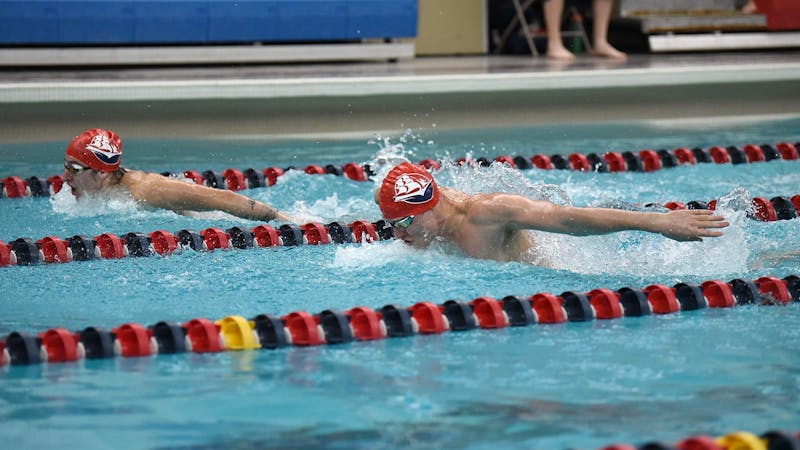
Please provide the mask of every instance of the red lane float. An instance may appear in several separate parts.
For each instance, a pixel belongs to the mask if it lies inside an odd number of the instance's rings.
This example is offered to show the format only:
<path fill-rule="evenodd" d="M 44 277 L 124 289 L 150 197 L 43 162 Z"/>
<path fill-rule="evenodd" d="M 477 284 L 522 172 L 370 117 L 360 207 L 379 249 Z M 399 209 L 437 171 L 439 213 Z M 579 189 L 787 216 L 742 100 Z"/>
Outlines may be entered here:
<path fill-rule="evenodd" d="M 714 146 L 709 149 L 709 153 L 710 153 L 714 163 L 721 164 L 726 164 L 731 163 L 731 159 L 728 151 L 725 147 L 719 146 Z"/>
<path fill-rule="evenodd" d="M 252 232 L 253 232 L 256 244 L 260 247 L 273 247 L 282 245 L 277 232 L 274 228 L 268 225 L 260 225 L 253 228 Z"/>
<path fill-rule="evenodd" d="M 469 303 L 473 310 L 473 312 L 478 319 L 479 327 L 487 329 L 503 328 L 510 325 L 509 319 L 502 306 L 496 299 L 489 297 L 479 297 Z"/>
<path fill-rule="evenodd" d="M 620 301 L 621 296 L 617 293 L 610 290 L 610 289 L 601 288 L 590 291 L 587 295 L 596 312 L 598 319 L 615 319 L 623 316 L 623 310 Z"/>
<path fill-rule="evenodd" d="M 124 258 L 127 254 L 127 248 L 123 239 L 112 233 L 105 233 L 94 237 L 100 256 L 105 259 L 115 259 Z"/>
<path fill-rule="evenodd" d="M 82 358 L 82 355 L 78 345 L 79 339 L 67 330 L 62 328 L 55 328 L 47 331 L 39 336 L 41 343 L 42 354 L 46 359 L 47 362 L 65 362 L 76 361 Z"/>
<path fill-rule="evenodd" d="M 751 202 L 754 208 L 754 212 L 755 218 L 761 221 L 774 221 L 778 220 L 777 215 L 775 209 L 773 205 L 768 199 L 761 197 L 754 197 Z"/>
<path fill-rule="evenodd" d="M 46 179 L 50 187 L 49 191 L 51 195 L 58 192 L 62 189 L 64 182 L 63 176 L 59 175 L 54 175 Z"/>
<path fill-rule="evenodd" d="M 349 317 L 356 339 L 361 340 L 374 340 L 386 338 L 387 336 L 386 328 L 378 313 L 371 309 L 366 307 L 355 307 L 345 312 L 345 315 Z"/>
<path fill-rule="evenodd" d="M 149 234 L 151 242 L 156 253 L 160 255 L 170 255 L 180 247 L 180 242 L 177 237 L 165 230 L 157 230 Z"/>
<path fill-rule="evenodd" d="M 352 230 L 356 242 L 360 243 L 363 242 L 375 242 L 381 240 L 377 232 L 374 224 L 366 221 L 355 221 L 348 225 Z"/>
<path fill-rule="evenodd" d="M 653 313 L 658 314 L 669 314 L 677 312 L 680 310 L 680 305 L 672 288 L 670 288 L 664 285 L 656 284 L 645 287 L 643 290 L 647 295 L 647 299 L 652 306 Z"/>
<path fill-rule="evenodd" d="M 263 174 L 268 185 L 269 186 L 273 186 L 277 183 L 277 179 L 281 176 L 284 175 L 284 171 L 282 169 L 275 167 L 269 167 L 264 169 L 263 170 Z"/>
<path fill-rule="evenodd" d="M 573 153 L 568 156 L 568 160 L 573 169 L 577 171 L 591 171 L 591 165 L 586 155 L 578 153 Z"/>
<path fill-rule="evenodd" d="M 438 170 L 442 167 L 438 161 L 431 159 L 424 159 L 418 162 L 418 164 L 422 166 L 429 170 Z"/>
<path fill-rule="evenodd" d="M 679 164 L 684 164 L 693 165 L 697 163 L 696 158 L 693 152 L 689 149 L 685 147 L 681 147 L 674 150 L 673 152 L 678 160 Z"/>
<path fill-rule="evenodd" d="M 765 155 L 763 151 L 760 146 L 755 145 L 751 144 L 743 145 L 743 149 L 746 155 L 747 159 L 749 163 L 760 162 L 766 161 Z"/>
<path fill-rule="evenodd" d="M 217 249 L 221 249 L 226 250 L 231 248 L 230 240 L 230 236 L 219 228 L 212 227 L 201 231 L 201 235 L 205 241 L 208 251 L 211 251 Z"/>
<path fill-rule="evenodd" d="M 672 210 L 682 210 L 687 209 L 687 205 L 681 202 L 671 201 L 669 202 L 668 202 L 664 205 L 667 209 Z"/>
<path fill-rule="evenodd" d="M 552 162 L 551 158 L 545 155 L 536 155 L 530 159 L 534 166 L 540 169 L 547 170 L 551 170 L 555 168 Z"/>
<path fill-rule="evenodd" d="M 788 289 L 788 284 L 783 280 L 770 276 L 759 277 L 755 282 L 760 290 L 763 294 L 768 294 L 778 302 L 785 304 L 789 303 L 792 299 Z"/>
<path fill-rule="evenodd" d="M 776 145 L 777 150 L 780 152 L 782 159 L 787 160 L 796 160 L 799 158 L 798 151 L 795 145 L 787 142 L 781 142 Z"/>
<path fill-rule="evenodd" d="M 223 172 L 223 178 L 225 179 L 227 190 L 238 191 L 248 189 L 248 184 L 243 173 L 237 169 L 228 169 Z"/>
<path fill-rule="evenodd" d="M 412 315 L 418 326 L 418 332 L 422 334 L 438 334 L 450 329 L 447 319 L 443 314 L 439 307 L 432 303 L 428 302 L 419 302 L 408 309 Z"/>
<path fill-rule="evenodd" d="M 37 241 L 43 256 L 43 261 L 47 263 L 63 263 L 72 261 L 73 255 L 71 250 L 66 242 L 59 238 L 54 236 L 48 236 Z"/>
<path fill-rule="evenodd" d="M 304 231 L 307 245 L 329 244 L 331 241 L 328 232 L 325 227 L 325 226 L 319 223 L 308 223 L 299 227 Z"/>
<path fill-rule="evenodd" d="M 568 320 L 566 311 L 563 306 L 563 299 L 552 294 L 548 293 L 539 293 L 531 296 L 532 307 L 538 318 L 539 323 L 547 324 L 562 323 Z"/>
<path fill-rule="evenodd" d="M 644 172 L 650 172 L 659 170 L 662 168 L 662 164 L 661 159 L 655 150 L 649 149 L 639 151 L 639 155 L 642 161 Z"/>
<path fill-rule="evenodd" d="M 196 318 L 187 322 L 182 326 L 186 329 L 187 347 L 188 349 L 197 353 L 211 353 L 224 351 L 225 348 L 220 337 L 220 328 L 208 319 L 202 318 Z"/>
<path fill-rule="evenodd" d="M 494 160 L 501 163 L 505 164 L 512 168 L 516 168 L 517 167 L 515 162 L 514 161 L 510 156 L 506 155 L 497 156 Z"/>
<path fill-rule="evenodd" d="M 362 166 L 355 163 L 348 163 L 343 166 L 344 175 L 350 179 L 356 181 L 367 181 L 368 178 L 364 169 Z"/>
<path fill-rule="evenodd" d="M 205 184 L 205 180 L 204 178 L 199 172 L 191 170 L 190 170 L 182 172 L 184 177 L 193 181 L 197 184 L 203 185 Z"/>
<path fill-rule="evenodd" d="M 151 341 L 152 335 L 150 331 L 139 324 L 133 323 L 127 323 L 113 329 L 111 333 L 114 333 L 116 341 L 115 348 L 116 353 L 124 357 L 139 357 L 152 355 L 154 351 Z"/>
<path fill-rule="evenodd" d="M 708 280 L 700 285 L 703 289 L 703 293 L 712 308 L 722 308 L 735 306 L 736 302 L 729 284 L 718 280 Z"/>
<path fill-rule="evenodd" d="M 323 334 L 319 328 L 318 323 L 309 313 L 300 311 L 291 313 L 281 318 L 290 332 L 293 344 L 299 346 L 312 346 L 321 345 L 325 343 L 322 337 Z"/>
<path fill-rule="evenodd" d="M 316 175 L 322 175 L 326 174 L 326 173 L 325 169 L 321 166 L 317 165 L 308 165 L 304 170 L 305 174 Z"/>
<path fill-rule="evenodd" d="M 17 176 L 11 176 L 1 180 L 2 186 L 2 197 L 15 198 L 26 197 L 31 195 L 27 182 Z"/>
<path fill-rule="evenodd" d="M 602 155 L 607 165 L 610 172 L 622 172 L 628 170 L 627 164 L 624 158 L 621 153 L 617 152 L 609 152 Z"/>

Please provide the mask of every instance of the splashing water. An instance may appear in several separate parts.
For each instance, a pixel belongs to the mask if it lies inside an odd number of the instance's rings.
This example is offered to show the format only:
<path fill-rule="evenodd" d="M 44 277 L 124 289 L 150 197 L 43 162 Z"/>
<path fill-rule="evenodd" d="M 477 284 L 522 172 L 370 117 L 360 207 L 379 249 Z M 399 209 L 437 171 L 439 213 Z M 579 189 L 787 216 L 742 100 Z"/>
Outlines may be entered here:
<path fill-rule="evenodd" d="M 467 164 L 458 164 L 453 156 L 446 150 L 436 155 L 442 167 L 433 174 L 438 183 L 470 194 L 481 193 L 503 192 L 519 194 L 535 200 L 546 200 L 557 204 L 572 205 L 568 195 L 558 186 L 547 184 L 533 184 L 519 171 L 497 161 L 486 167 L 471 163 Z M 412 162 L 416 155 L 415 148 L 406 148 L 405 143 L 417 137 L 407 130 L 397 143 L 392 142 L 391 138 L 377 136 L 368 143 L 379 145 L 379 150 L 369 163 L 376 172 L 374 178 L 377 188 L 393 166 L 405 162 Z M 472 152 L 467 152 L 466 157 L 468 161 L 473 160 Z M 434 141 L 428 140 L 424 143 L 431 146 Z"/>
<path fill-rule="evenodd" d="M 336 220 L 346 221 L 363 219 L 363 214 L 355 213 L 353 211 L 366 211 L 378 209 L 371 199 L 353 198 L 340 200 L 337 192 L 325 198 L 315 201 L 309 205 L 304 200 L 297 200 L 289 211 L 291 215 L 302 223 L 311 222 L 328 222 Z"/>
<path fill-rule="evenodd" d="M 81 217 L 103 215 L 135 215 L 142 212 L 135 201 L 129 196 L 118 192 L 108 195 L 84 195 L 80 198 L 76 198 L 68 189 L 63 189 L 51 197 L 50 201 L 53 208 L 54 212 L 73 217 Z"/>
<path fill-rule="evenodd" d="M 415 149 L 406 147 L 405 143 L 414 136 L 409 129 L 398 140 L 398 142 L 392 142 L 392 138 L 378 135 L 367 143 L 377 145 L 379 149 L 368 163 L 376 174 L 374 179 L 379 184 L 393 167 L 404 162 L 411 162 L 415 154 Z"/>
<path fill-rule="evenodd" d="M 722 215 L 730 224 L 724 231 L 723 236 L 716 238 L 706 238 L 701 242 L 678 242 L 658 235 L 632 231 L 591 237 L 578 237 L 541 232 L 533 232 L 543 259 L 553 268 L 588 274 L 615 274 L 638 275 L 645 273 L 672 275 L 720 276 L 746 272 L 752 251 L 745 228 L 748 222 L 747 213 L 750 208 L 749 193 L 743 189 L 737 189 L 719 199 L 716 213 Z"/>
<path fill-rule="evenodd" d="M 464 192 L 468 194 L 502 192 L 521 195 L 536 200 L 543 200 L 562 205 L 571 205 L 571 200 L 564 190 L 555 185 L 549 184 L 534 184 L 527 179 L 520 170 L 513 169 L 503 163 L 495 162 L 488 167 L 466 164 L 460 165 L 451 159 L 444 159 L 441 164 L 441 169 L 435 173 L 435 177 L 439 183 Z"/>
<path fill-rule="evenodd" d="M 332 267 L 358 269 L 381 267 L 386 265 L 395 264 L 399 261 L 412 261 L 422 266 L 434 266 L 446 259 L 464 257 L 450 245 L 435 243 L 427 249 L 422 250 L 414 248 L 399 240 L 392 240 L 379 245 L 349 246 L 340 246 L 336 248 L 334 260 L 331 265 Z"/>
<path fill-rule="evenodd" d="M 336 248 L 334 260 L 331 267 L 344 268 L 362 269 L 366 267 L 379 267 L 388 264 L 392 261 L 407 259 L 414 259 L 425 256 L 427 252 L 415 249 L 398 240 L 388 242 L 384 245 L 368 245 L 357 247 L 344 246 Z"/>

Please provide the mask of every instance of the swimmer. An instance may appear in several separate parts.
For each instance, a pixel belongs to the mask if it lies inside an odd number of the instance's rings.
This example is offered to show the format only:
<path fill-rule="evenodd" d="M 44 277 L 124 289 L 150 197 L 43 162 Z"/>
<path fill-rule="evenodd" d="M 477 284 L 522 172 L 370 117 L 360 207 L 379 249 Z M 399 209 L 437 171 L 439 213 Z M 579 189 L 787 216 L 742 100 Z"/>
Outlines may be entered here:
<path fill-rule="evenodd" d="M 666 213 L 628 211 L 604 208 L 560 206 L 546 201 L 537 201 L 518 195 L 503 193 L 479 194 L 470 195 L 454 189 L 438 186 L 432 176 L 424 167 L 408 163 L 403 163 L 390 170 L 375 195 L 384 218 L 393 225 L 395 237 L 416 248 L 425 248 L 435 241 L 452 242 L 467 255 L 476 258 L 503 261 L 531 261 L 530 255 L 535 253 L 535 244 L 531 235 L 523 230 L 535 230 L 579 236 L 598 235 L 629 230 L 639 230 L 660 234 L 678 241 L 701 241 L 703 237 L 715 237 L 723 235 L 719 229 L 729 226 L 725 219 L 707 210 L 679 210 Z"/>
<path fill-rule="evenodd" d="M 138 203 L 149 207 L 172 210 L 180 214 L 190 211 L 206 211 L 219 210 L 244 219 L 270 221 L 274 219 L 291 222 L 291 218 L 270 206 L 231 191 L 212 188 L 153 173 L 127 169 L 121 166 L 122 148 L 122 140 L 115 132 L 96 128 L 85 131 L 74 138 L 67 147 L 64 163 L 64 178 L 75 196 L 79 198 L 87 194 L 108 193 L 118 192 L 123 195 L 128 195 Z"/>

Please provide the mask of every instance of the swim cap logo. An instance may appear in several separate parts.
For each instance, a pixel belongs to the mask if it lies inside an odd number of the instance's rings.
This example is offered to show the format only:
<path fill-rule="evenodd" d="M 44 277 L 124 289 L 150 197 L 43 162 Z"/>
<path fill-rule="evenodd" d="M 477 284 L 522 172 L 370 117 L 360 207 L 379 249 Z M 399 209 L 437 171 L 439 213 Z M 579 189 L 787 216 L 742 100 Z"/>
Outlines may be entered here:
<path fill-rule="evenodd" d="M 394 199 L 395 202 L 404 202 L 412 204 L 420 204 L 429 202 L 433 197 L 433 189 L 432 180 L 421 174 L 413 173 L 400 175 L 395 182 L 394 189 L 395 194 Z"/>
<path fill-rule="evenodd" d="M 94 136 L 91 142 L 87 144 L 86 149 L 93 152 L 98 159 L 107 164 L 116 164 L 120 158 L 121 153 L 115 144 L 111 142 L 107 136 L 99 134 Z"/>

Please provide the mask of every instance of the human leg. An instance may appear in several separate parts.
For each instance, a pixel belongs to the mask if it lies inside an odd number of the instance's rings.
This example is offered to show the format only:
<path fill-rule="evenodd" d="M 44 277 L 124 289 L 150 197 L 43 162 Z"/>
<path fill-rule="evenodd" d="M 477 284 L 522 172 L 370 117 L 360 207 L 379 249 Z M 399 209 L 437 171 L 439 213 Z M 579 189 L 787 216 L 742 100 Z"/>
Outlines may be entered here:
<path fill-rule="evenodd" d="M 543 9 L 547 36 L 547 57 L 551 59 L 567 60 L 571 60 L 576 57 L 566 49 L 563 43 L 560 30 L 564 5 L 564 0 L 546 0 L 543 5 Z"/>
<path fill-rule="evenodd" d="M 618 59 L 622 59 L 626 58 L 626 54 L 611 46 L 607 39 L 608 28 L 613 7 L 613 0 L 594 0 L 593 5 L 594 20 L 593 29 L 593 55 Z"/>

